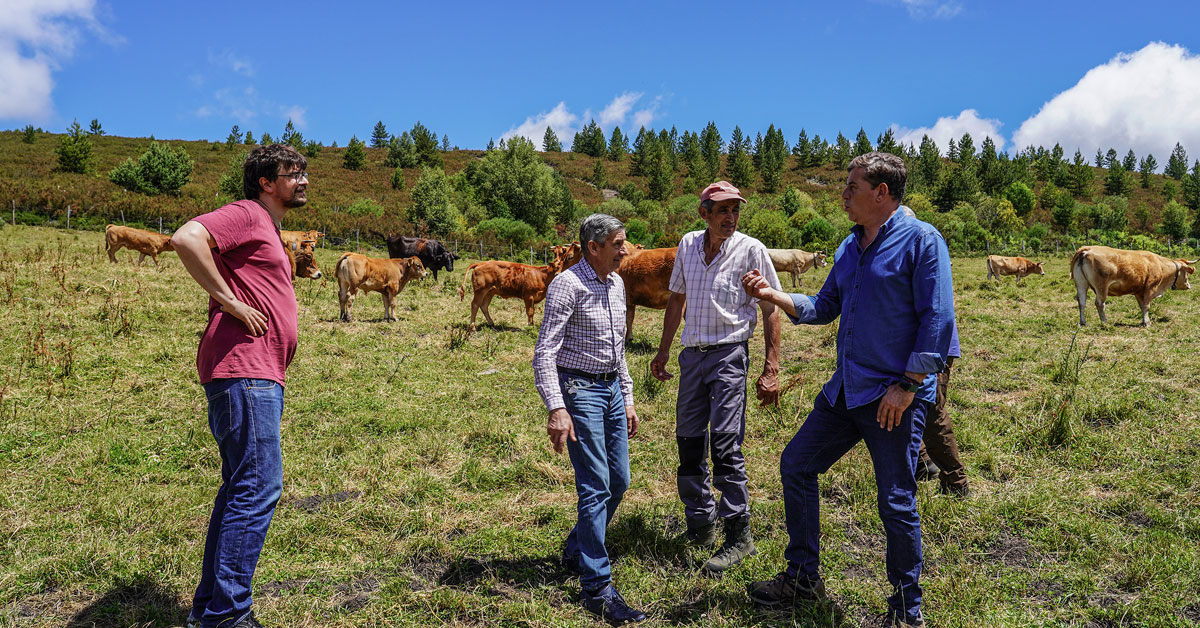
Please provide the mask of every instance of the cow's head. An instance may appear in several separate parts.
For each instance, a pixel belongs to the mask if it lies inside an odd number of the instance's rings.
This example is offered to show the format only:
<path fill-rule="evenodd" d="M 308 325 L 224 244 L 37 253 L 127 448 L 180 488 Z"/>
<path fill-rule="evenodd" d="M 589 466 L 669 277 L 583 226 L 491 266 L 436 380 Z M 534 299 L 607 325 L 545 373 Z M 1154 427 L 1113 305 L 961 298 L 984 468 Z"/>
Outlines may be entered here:
<path fill-rule="evenodd" d="M 453 261 L 457 257 L 448 251 L 443 251 L 438 260 L 443 268 L 448 271 L 453 271 Z"/>
<path fill-rule="evenodd" d="M 294 242 L 290 245 L 295 263 L 294 276 L 299 278 L 320 279 L 323 275 L 315 261 L 314 251 L 316 240 L 304 240 L 297 244 Z"/>
<path fill-rule="evenodd" d="M 1198 260 L 1189 262 L 1189 260 L 1176 260 L 1178 265 L 1172 286 L 1173 290 L 1186 290 L 1190 289 L 1190 284 L 1187 277 L 1195 271 L 1194 265 Z"/>
<path fill-rule="evenodd" d="M 404 263 L 402 272 L 405 280 L 420 279 L 424 278 L 427 274 L 425 267 L 418 257 L 414 256 L 407 259 Z"/>
<path fill-rule="evenodd" d="M 1034 262 L 1031 268 L 1030 274 L 1038 274 L 1044 276 L 1045 272 L 1043 266 L 1044 262 Z"/>
<path fill-rule="evenodd" d="M 827 265 L 826 258 L 826 253 L 823 251 L 816 251 L 814 261 L 815 266 L 819 267 L 823 267 Z"/>

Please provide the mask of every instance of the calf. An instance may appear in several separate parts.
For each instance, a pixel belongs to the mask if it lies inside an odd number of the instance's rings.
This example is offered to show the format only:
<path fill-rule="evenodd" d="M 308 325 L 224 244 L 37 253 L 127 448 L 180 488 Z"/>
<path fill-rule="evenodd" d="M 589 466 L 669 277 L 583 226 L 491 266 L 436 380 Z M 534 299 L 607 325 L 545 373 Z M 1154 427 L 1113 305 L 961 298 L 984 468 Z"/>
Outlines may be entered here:
<path fill-rule="evenodd" d="M 792 287 L 796 288 L 800 275 L 814 266 L 821 267 L 826 266 L 826 255 L 823 251 L 809 252 L 797 249 L 767 249 L 768 254 L 777 273 L 789 272 L 792 277 Z"/>
<path fill-rule="evenodd" d="M 1023 257 L 1007 257 L 996 255 L 990 255 L 986 257 L 987 279 L 995 278 L 999 282 L 1002 275 L 1016 275 L 1018 284 L 1024 276 L 1033 274 L 1044 275 L 1043 263 L 1035 262 Z"/>
<path fill-rule="evenodd" d="M 642 306 L 654 309 L 665 309 L 670 296 L 669 283 L 678 247 L 655 249 L 638 249 L 631 251 L 623 258 L 617 271 L 624 281 L 627 299 L 626 324 L 626 341 L 631 340 L 632 328 L 636 306 Z"/>
<path fill-rule="evenodd" d="M 394 320 L 394 299 L 403 289 L 409 280 L 423 278 L 427 274 L 421 261 L 416 256 L 405 259 L 381 259 L 371 258 L 355 253 L 344 253 L 337 262 L 335 273 L 339 288 L 340 319 L 348 323 L 351 319 L 350 311 L 357 291 L 382 293 L 384 308 L 384 319 L 388 321 Z"/>
<path fill-rule="evenodd" d="M 438 269 L 453 271 L 453 261 L 460 258 L 448 250 L 438 241 L 434 239 L 396 235 L 384 235 L 373 230 L 372 233 L 384 239 L 391 258 L 404 258 L 415 256 L 419 258 L 428 270 L 432 271 L 436 281 Z"/>
<path fill-rule="evenodd" d="M 158 253 L 174 250 L 170 240 L 171 236 L 129 227 L 107 224 L 105 232 L 106 251 L 111 262 L 118 263 L 114 253 L 123 247 L 138 251 L 140 254 L 137 263 L 139 267 L 147 256 L 151 256 L 157 267 L 158 263 Z"/>
<path fill-rule="evenodd" d="M 323 275 L 315 261 L 313 241 L 307 240 L 301 244 L 294 242 L 283 242 L 285 252 L 288 256 L 293 278 L 321 279 Z"/>
<path fill-rule="evenodd" d="M 524 301 L 529 324 L 533 325 L 534 305 L 544 299 L 548 285 L 561 268 L 569 249 L 565 247 L 555 247 L 556 258 L 547 266 L 532 266 L 508 261 L 487 261 L 471 264 L 464 275 L 463 282 L 459 289 L 460 301 L 464 299 L 467 282 L 471 282 L 473 293 L 469 330 L 474 332 L 477 311 L 481 310 L 489 326 L 496 327 L 489 313 L 490 301 L 497 296 L 504 298 L 518 298 Z"/>
<path fill-rule="evenodd" d="M 1191 288 L 1187 277 L 1194 272 L 1193 265 L 1199 260 L 1169 259 L 1148 251 L 1134 251 L 1114 249 L 1102 246 L 1086 246 L 1078 249 L 1071 258 L 1070 265 L 1071 276 L 1077 289 L 1077 296 L 1081 326 L 1086 325 L 1084 313 L 1088 288 L 1096 292 L 1095 304 L 1101 322 L 1106 322 L 1105 303 L 1108 296 L 1135 295 L 1142 310 L 1142 326 L 1149 326 L 1148 307 L 1151 301 L 1165 293 L 1166 289 L 1185 290 Z"/>

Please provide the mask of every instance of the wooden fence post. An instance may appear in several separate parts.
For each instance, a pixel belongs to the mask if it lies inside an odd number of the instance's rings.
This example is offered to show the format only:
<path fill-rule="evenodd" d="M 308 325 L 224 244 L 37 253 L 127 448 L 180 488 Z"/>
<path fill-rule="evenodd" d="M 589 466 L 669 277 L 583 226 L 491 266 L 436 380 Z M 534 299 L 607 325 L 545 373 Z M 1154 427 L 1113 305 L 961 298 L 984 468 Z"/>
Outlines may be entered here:
<path fill-rule="evenodd" d="M 361 250 L 360 241 L 360 237 L 359 228 L 356 228 L 355 232 L 356 234 L 356 252 L 362 251 Z"/>
<path fill-rule="evenodd" d="M 162 234 L 162 224 L 163 220 L 161 215 L 160 214 L 159 221 L 158 232 Z"/>
<path fill-rule="evenodd" d="M 71 210 L 71 206 L 69 205 L 68 204 L 67 211 L 67 229 L 70 229 Z"/>

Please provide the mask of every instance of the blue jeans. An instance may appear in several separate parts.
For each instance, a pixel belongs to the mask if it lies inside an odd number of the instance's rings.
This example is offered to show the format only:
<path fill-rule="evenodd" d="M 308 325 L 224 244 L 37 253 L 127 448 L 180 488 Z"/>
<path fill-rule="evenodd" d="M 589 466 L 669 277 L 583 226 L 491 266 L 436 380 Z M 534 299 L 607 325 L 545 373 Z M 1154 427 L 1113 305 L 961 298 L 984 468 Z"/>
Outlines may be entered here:
<path fill-rule="evenodd" d="M 895 593 L 888 600 L 890 609 L 912 621 L 918 620 L 922 593 L 919 581 L 922 565 L 921 533 L 916 498 L 917 486 L 914 475 L 928 403 L 916 399 L 904 413 L 900 424 L 889 432 L 881 428 L 876 418 L 880 400 L 849 410 L 841 394 L 835 404 L 830 404 L 823 392 L 818 394 L 813 410 L 781 456 L 781 472 L 789 543 L 785 551 L 789 573 L 813 580 L 818 579 L 820 526 L 819 512 L 818 474 L 825 472 L 861 440 L 865 442 L 872 459 L 878 492 L 877 505 L 886 533 L 886 573 Z"/>
<path fill-rule="evenodd" d="M 194 596 L 192 616 L 200 619 L 204 628 L 232 625 L 248 614 L 251 607 L 251 583 L 265 537 L 282 490 L 282 466 L 280 430 L 284 391 L 281 385 L 271 380 L 235 378 L 214 380 L 204 386 L 207 399 L 210 429 L 217 443 L 222 461 L 222 484 L 217 494 L 210 520 L 205 547 L 201 579 Z"/>
<path fill-rule="evenodd" d="M 567 441 L 568 452 L 574 469 L 578 503 L 578 522 L 567 538 L 565 554 L 569 559 L 577 557 L 581 572 L 581 586 L 586 591 L 597 591 L 611 582 L 611 565 L 605 545 L 606 530 L 630 482 L 628 454 L 628 432 L 624 402 L 619 380 L 606 382 L 560 373 L 560 383 L 566 409 L 571 416 L 577 442 Z"/>

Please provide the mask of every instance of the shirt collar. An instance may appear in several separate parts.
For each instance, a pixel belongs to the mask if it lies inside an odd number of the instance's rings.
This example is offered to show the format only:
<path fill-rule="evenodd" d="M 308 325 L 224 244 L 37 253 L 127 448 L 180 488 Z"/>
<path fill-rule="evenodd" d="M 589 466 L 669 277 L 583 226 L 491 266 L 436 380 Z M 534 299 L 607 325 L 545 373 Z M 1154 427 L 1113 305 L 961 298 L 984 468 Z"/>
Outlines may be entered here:
<path fill-rule="evenodd" d="M 905 212 L 898 206 L 886 222 L 882 225 L 876 239 L 895 229 L 900 223 L 908 218 Z M 856 223 L 851 230 L 857 240 L 861 239 L 864 232 L 864 227 Z"/>
<path fill-rule="evenodd" d="M 591 279 L 601 283 L 610 284 L 612 280 L 612 273 L 602 282 L 590 263 L 586 258 L 583 258 L 579 264 L 578 262 L 575 266 L 580 268 L 580 274 L 582 279 Z"/>

